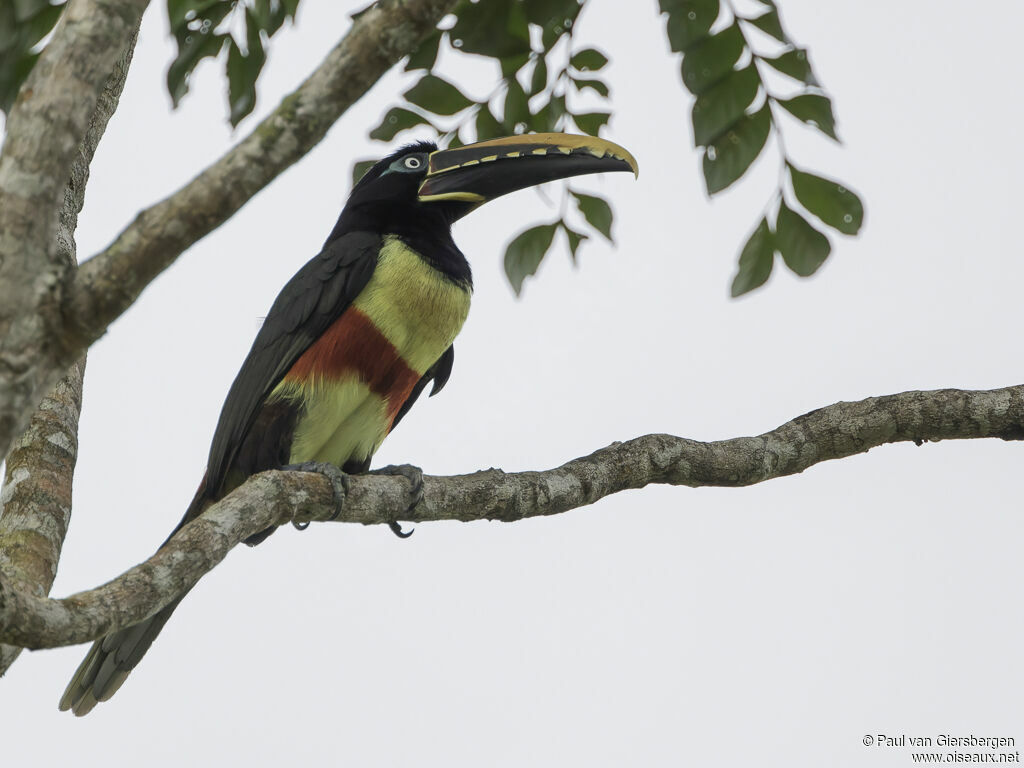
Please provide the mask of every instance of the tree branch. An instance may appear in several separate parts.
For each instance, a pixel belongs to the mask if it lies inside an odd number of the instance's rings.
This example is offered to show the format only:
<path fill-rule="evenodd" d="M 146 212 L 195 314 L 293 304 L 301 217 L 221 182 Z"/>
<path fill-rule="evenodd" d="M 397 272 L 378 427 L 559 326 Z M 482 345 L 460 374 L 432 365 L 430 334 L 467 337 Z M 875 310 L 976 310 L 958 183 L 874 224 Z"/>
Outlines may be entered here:
<path fill-rule="evenodd" d="M 146 286 L 190 246 L 222 224 L 258 192 L 320 142 L 331 126 L 394 64 L 413 50 L 455 4 L 455 0 L 382 0 L 355 19 L 350 30 L 312 75 L 236 146 L 179 191 L 141 213 L 107 249 L 83 263 L 65 301 L 65 316 L 74 324 L 78 349 L 83 350 L 105 332 L 106 328 L 130 306 Z"/>
<path fill-rule="evenodd" d="M 85 355 L 68 369 L 67 374 L 45 398 L 31 419 L 27 430 L 19 436 L 6 460 L 5 476 L 0 497 L 0 569 L 22 589 L 38 596 L 46 596 L 52 586 L 71 514 L 72 486 L 78 450 L 78 426 L 81 409 L 83 380 L 86 361 Z M 75 234 L 78 216 L 83 206 L 90 165 L 108 123 L 117 107 L 134 51 L 138 30 L 137 25 L 105 84 L 71 167 L 70 176 L 65 187 L 56 234 L 57 253 L 69 270 L 77 267 Z M 21 649 L 0 644 L 0 676 L 12 665 Z"/>
<path fill-rule="evenodd" d="M 78 424 L 81 407 L 85 361 L 84 357 L 44 400 L 32 418 L 28 429 L 19 437 L 6 461 L 5 480 L 0 498 L 0 572 L 21 590 L 38 597 L 46 597 L 52 586 L 71 515 L 73 477 L 78 451 Z M 0 644 L 0 676 L 13 663 L 20 649 Z"/>
<path fill-rule="evenodd" d="M 424 478 L 424 500 L 402 520 L 514 520 L 559 513 L 590 504 L 610 494 L 655 483 L 691 486 L 743 486 L 801 472 L 816 463 L 862 453 L 882 444 L 976 438 L 1024 439 L 1024 385 L 989 391 L 945 390 L 903 393 L 848 403 L 842 402 L 808 413 L 762 435 L 704 443 L 669 435 L 649 435 L 613 445 L 549 471 L 508 473 L 493 469 L 462 476 Z M 241 540 L 266 527 L 292 521 L 329 520 L 335 512 L 331 487 L 324 477 L 292 472 L 267 472 L 254 477 L 177 534 L 152 558 L 99 588 L 56 601 L 22 593 L 0 579 L 0 641 L 30 648 L 52 647 L 89 641 L 151 615 L 198 581 Z M 367 524 L 387 523 L 404 506 L 408 488 L 404 478 L 372 476 L 355 477 L 338 520 Z"/>
<path fill-rule="evenodd" d="M 135 31 L 148 0 L 72 0 L 55 32 L 20 91 L 6 125 L 7 134 L 0 159 L 0 455 L 5 455 L 15 437 L 23 432 L 35 407 L 85 349 L 82 345 L 68 344 L 61 310 L 63 291 L 71 270 L 57 236 L 65 188 L 107 80 Z"/>

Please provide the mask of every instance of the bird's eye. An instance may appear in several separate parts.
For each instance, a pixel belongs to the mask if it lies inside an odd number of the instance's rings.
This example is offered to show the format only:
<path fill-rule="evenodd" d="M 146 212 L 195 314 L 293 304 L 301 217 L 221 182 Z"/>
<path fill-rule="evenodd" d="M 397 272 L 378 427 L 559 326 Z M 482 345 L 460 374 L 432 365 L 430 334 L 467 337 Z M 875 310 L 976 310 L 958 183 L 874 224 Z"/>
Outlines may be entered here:
<path fill-rule="evenodd" d="M 415 170 L 421 168 L 423 163 L 421 159 L 417 157 L 407 157 L 404 161 L 404 166 L 409 169 Z"/>

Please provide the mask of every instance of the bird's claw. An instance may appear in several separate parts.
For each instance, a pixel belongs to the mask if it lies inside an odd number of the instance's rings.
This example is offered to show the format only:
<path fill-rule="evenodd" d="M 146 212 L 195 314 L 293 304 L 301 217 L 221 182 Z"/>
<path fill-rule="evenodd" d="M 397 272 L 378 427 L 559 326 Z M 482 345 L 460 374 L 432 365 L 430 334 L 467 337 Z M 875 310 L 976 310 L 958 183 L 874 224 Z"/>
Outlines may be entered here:
<path fill-rule="evenodd" d="M 370 471 L 368 474 L 402 476 L 408 480 L 411 486 L 409 491 L 410 501 L 404 512 L 409 513 L 423 500 L 424 492 L 423 471 L 418 467 L 407 464 L 400 465 L 390 465 Z M 412 535 L 414 528 L 405 533 L 396 519 L 389 522 L 389 526 L 393 533 L 400 538 L 405 539 Z"/>
<path fill-rule="evenodd" d="M 333 521 L 339 517 L 343 509 L 345 500 L 350 490 L 350 477 L 336 465 L 326 462 L 315 462 L 311 461 L 282 467 L 283 470 L 289 471 L 310 472 L 324 475 L 331 483 L 333 491 L 335 507 L 334 512 L 328 520 Z M 309 522 L 298 522 L 293 521 L 292 525 L 298 530 L 304 530 L 309 527 Z"/>
<path fill-rule="evenodd" d="M 392 532 L 401 539 L 409 538 L 415 531 L 415 529 L 410 529 L 409 531 L 405 532 L 397 521 L 393 520 L 388 522 L 388 524 Z"/>

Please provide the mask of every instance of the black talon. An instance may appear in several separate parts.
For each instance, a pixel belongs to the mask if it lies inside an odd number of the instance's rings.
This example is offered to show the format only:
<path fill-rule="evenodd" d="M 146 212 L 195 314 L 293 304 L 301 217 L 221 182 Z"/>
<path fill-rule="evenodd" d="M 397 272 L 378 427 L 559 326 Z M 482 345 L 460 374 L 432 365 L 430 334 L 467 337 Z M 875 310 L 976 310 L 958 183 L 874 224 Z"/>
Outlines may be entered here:
<path fill-rule="evenodd" d="M 398 522 L 393 520 L 388 523 L 389 527 L 395 535 L 402 539 L 408 539 L 416 530 L 411 528 L 408 532 L 404 532 Z"/>
<path fill-rule="evenodd" d="M 404 512 L 409 513 L 422 501 L 424 494 L 423 472 L 420 468 L 407 464 L 400 465 L 390 465 L 377 469 L 369 471 L 368 474 L 399 476 L 406 478 L 410 484 L 410 501 Z M 395 519 L 388 523 L 393 533 L 400 538 L 405 539 L 412 535 L 415 529 L 411 529 L 407 532 L 403 531 L 400 525 Z"/>
<path fill-rule="evenodd" d="M 303 462 L 305 463 L 284 466 L 281 470 L 307 472 L 322 474 L 328 478 L 332 484 L 335 506 L 334 512 L 327 520 L 334 521 L 341 515 L 345 500 L 350 489 L 350 477 L 336 465 L 325 462 Z M 298 530 L 307 530 L 309 522 L 301 523 L 293 521 L 292 525 Z"/>

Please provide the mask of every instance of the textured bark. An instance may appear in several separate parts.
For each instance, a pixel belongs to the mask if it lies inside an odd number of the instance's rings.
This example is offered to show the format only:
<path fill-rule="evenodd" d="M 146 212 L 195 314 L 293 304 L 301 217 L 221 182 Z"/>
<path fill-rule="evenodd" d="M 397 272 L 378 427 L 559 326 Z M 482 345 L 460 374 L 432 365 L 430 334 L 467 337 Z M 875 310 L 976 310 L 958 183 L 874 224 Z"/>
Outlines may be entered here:
<path fill-rule="evenodd" d="M 73 476 L 77 458 L 79 417 L 86 360 L 84 356 L 69 368 L 65 377 L 43 401 L 32 417 L 27 430 L 19 436 L 6 460 L 5 476 L 0 501 L 0 570 L 23 590 L 38 596 L 46 596 L 52 586 L 70 518 Z M 107 125 L 116 108 L 126 79 L 138 33 L 137 25 L 105 84 L 71 167 L 70 176 L 65 187 L 56 234 L 57 256 L 70 271 L 78 265 L 74 232 L 83 205 L 90 164 Z M 18 647 L 0 645 L 0 676 L 8 669 L 20 651 Z"/>
<path fill-rule="evenodd" d="M 400 518 L 412 521 L 443 520 L 514 520 L 560 513 L 592 503 L 613 493 L 654 483 L 691 486 L 744 486 L 800 472 L 821 461 L 846 457 L 886 443 L 976 438 L 1024 439 L 1024 389 L 1023 385 L 988 391 L 944 390 L 906 393 L 832 405 L 803 415 L 765 434 L 706 443 L 668 435 L 649 435 L 610 446 L 546 472 L 506 473 L 493 469 L 462 476 L 425 478 L 423 502 Z M 255 477 L 180 532 L 156 555 L 100 588 L 57 601 L 22 592 L 0 578 L 0 641 L 31 648 L 53 647 L 89 641 L 155 613 L 214 567 L 241 540 L 270 525 L 329 519 L 335 514 L 331 484 L 322 476 L 291 472 L 267 472 Z M 372 476 L 354 477 L 338 520 L 366 524 L 388 523 L 405 504 L 409 486 L 404 478 Z"/>
<path fill-rule="evenodd" d="M 109 325 L 133 303 L 144 288 L 190 246 L 222 224 L 260 190 L 319 143 L 331 126 L 394 64 L 413 50 L 455 4 L 455 0 L 383 0 L 362 13 L 353 23 L 352 28 L 318 68 L 296 91 L 284 98 L 278 108 L 235 147 L 179 191 L 141 213 L 107 249 L 83 263 L 65 303 L 65 315 L 75 328 L 75 339 L 82 349 L 103 334 Z"/>
<path fill-rule="evenodd" d="M 7 133 L 0 161 L 0 454 L 5 456 L 15 437 L 24 431 L 36 406 L 84 352 L 84 345 L 69 336 L 62 314 L 65 287 L 72 273 L 67 257 L 67 242 L 61 244 L 57 236 L 77 215 L 61 217 L 66 187 L 111 72 L 133 36 L 148 0 L 72 0 L 51 40 L 20 91 L 6 124 Z"/>
<path fill-rule="evenodd" d="M 84 357 L 44 400 L 31 419 L 29 428 L 19 437 L 6 460 L 6 477 L 0 499 L 0 573 L 20 590 L 38 597 L 45 597 L 52 586 L 71 515 L 73 475 L 78 453 L 78 424 L 81 407 L 85 362 Z M 20 649 L 0 644 L 0 675 L 12 664 Z"/>

